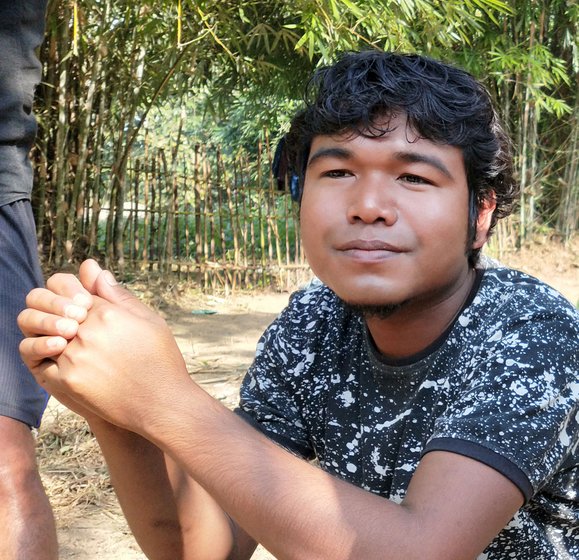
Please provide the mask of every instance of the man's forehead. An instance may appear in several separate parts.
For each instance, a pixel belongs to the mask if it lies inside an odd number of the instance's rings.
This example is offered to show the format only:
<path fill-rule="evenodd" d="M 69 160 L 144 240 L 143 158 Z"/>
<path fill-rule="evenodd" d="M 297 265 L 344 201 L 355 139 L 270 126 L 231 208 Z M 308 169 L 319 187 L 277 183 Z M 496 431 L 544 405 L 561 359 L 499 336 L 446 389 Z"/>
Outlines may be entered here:
<path fill-rule="evenodd" d="M 315 135 L 312 139 L 308 152 L 308 162 L 318 155 L 318 152 L 323 152 L 319 155 L 342 157 L 352 156 L 360 148 L 357 146 L 371 146 L 365 140 L 375 141 L 377 145 L 381 145 L 388 149 L 391 145 L 397 146 L 401 144 L 405 146 L 404 152 L 419 152 L 425 150 L 431 150 L 447 152 L 462 151 L 461 147 L 425 137 L 410 126 L 401 126 L 397 123 L 393 123 L 388 129 L 380 131 L 375 130 L 365 131 L 350 129 L 336 133 Z M 388 141 L 393 137 L 393 142 Z"/>

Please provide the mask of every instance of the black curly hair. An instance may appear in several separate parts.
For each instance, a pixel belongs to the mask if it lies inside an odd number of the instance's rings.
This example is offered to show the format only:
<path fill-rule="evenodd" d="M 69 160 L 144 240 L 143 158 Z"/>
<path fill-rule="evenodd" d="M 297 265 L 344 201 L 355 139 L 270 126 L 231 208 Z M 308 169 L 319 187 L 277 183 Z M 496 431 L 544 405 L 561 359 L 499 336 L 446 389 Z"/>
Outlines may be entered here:
<path fill-rule="evenodd" d="M 285 139 L 288 168 L 303 184 L 308 156 L 313 138 L 319 135 L 330 135 L 350 132 L 367 136 L 380 136 L 388 132 L 388 119 L 398 113 L 405 113 L 410 127 L 422 137 L 431 141 L 455 146 L 462 149 L 470 197 L 468 260 L 473 265 L 478 261 L 480 250 L 470 250 L 476 234 L 476 223 L 479 210 L 485 201 L 494 198 L 497 205 L 492 217 L 489 235 L 498 219 L 509 215 L 520 190 L 513 176 L 511 144 L 497 117 L 488 91 L 466 71 L 420 55 L 373 51 L 355 53 L 344 53 L 333 65 L 319 69 L 307 84 L 305 95 L 306 107 L 295 115 Z"/>

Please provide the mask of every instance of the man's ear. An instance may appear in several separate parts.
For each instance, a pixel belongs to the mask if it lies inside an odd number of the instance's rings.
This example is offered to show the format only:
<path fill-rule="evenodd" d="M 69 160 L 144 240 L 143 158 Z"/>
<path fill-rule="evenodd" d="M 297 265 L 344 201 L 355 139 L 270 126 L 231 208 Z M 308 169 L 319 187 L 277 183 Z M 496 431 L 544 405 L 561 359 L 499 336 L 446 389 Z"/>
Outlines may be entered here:
<path fill-rule="evenodd" d="M 487 240 L 493 214 L 496 208 L 496 198 L 494 192 L 492 192 L 484 199 L 479 208 L 476 226 L 476 234 L 473 242 L 472 249 L 479 249 L 484 245 Z"/>

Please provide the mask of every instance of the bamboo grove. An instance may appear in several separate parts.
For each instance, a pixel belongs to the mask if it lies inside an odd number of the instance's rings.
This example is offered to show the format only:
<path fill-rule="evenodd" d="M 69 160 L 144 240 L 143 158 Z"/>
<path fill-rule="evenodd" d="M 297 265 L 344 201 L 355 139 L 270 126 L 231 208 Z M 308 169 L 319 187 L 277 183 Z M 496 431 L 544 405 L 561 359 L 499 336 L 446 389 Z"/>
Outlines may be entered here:
<path fill-rule="evenodd" d="M 301 90 L 312 70 L 346 49 L 377 48 L 418 52 L 461 65 L 486 83 L 514 140 L 518 175 L 523 190 L 516 214 L 498 232 L 500 246 L 518 247 L 540 232 L 569 240 L 578 227 L 579 177 L 578 155 L 579 80 L 578 5 L 564 0 L 404 0 L 162 0 L 51 0 L 47 15 L 47 33 L 40 55 L 45 71 L 35 104 L 40 129 L 33 155 L 36 182 L 33 197 L 41 253 L 47 269 L 94 255 L 123 275 L 146 269 L 193 278 L 209 290 L 272 284 L 286 286 L 303 276 L 306 267 L 300 247 L 297 210 L 286 191 L 279 190 L 270 173 L 272 151 L 300 100 Z"/>

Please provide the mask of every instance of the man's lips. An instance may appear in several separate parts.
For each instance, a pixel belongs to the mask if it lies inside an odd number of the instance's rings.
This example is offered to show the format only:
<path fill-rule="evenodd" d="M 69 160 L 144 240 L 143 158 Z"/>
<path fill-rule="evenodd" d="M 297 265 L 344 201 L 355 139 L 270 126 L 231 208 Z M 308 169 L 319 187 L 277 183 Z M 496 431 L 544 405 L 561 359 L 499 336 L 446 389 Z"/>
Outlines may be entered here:
<path fill-rule="evenodd" d="M 344 252 L 355 251 L 401 253 L 405 252 L 405 250 L 395 245 L 379 240 L 364 240 L 359 239 L 353 240 L 338 245 L 337 249 Z"/>
<path fill-rule="evenodd" d="M 406 252 L 403 248 L 381 240 L 364 240 L 358 239 L 342 243 L 337 245 L 338 252 L 352 262 L 362 264 L 376 264 L 384 262 L 394 258 Z"/>

